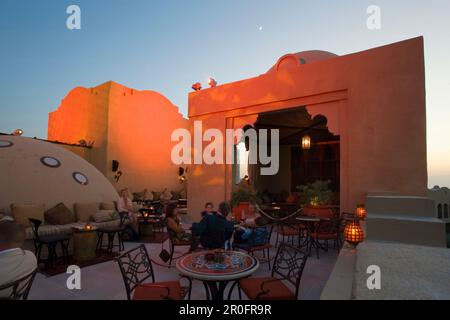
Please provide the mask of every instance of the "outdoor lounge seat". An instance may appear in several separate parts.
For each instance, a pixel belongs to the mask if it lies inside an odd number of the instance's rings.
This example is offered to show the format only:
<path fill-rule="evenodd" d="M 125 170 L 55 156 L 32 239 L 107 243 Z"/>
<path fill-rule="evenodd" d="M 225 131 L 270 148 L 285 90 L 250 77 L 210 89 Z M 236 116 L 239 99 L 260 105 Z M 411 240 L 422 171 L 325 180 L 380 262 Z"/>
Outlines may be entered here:
<path fill-rule="evenodd" d="M 271 270 L 270 259 L 270 249 L 274 246 L 270 243 L 273 229 L 273 225 L 267 227 L 269 228 L 264 240 L 260 243 L 256 243 L 256 232 L 252 232 L 252 234 L 250 238 L 247 242 L 243 243 L 239 243 L 233 242 L 233 248 L 235 248 L 247 251 L 248 254 L 254 256 L 255 252 L 261 251 L 263 252 L 263 256 L 267 258 L 268 266 Z"/>
<path fill-rule="evenodd" d="M 282 281 L 276 280 L 270 277 L 264 278 L 250 278 L 242 279 L 239 284 L 241 288 L 250 300 L 295 300 L 295 295 Z M 261 288 L 268 292 L 266 294 L 262 294 L 262 290 Z"/>
<path fill-rule="evenodd" d="M 119 251 L 124 250 L 123 236 L 125 232 L 126 226 L 126 222 L 128 219 L 128 213 L 120 213 L 120 223 L 116 226 L 102 227 L 97 230 L 98 235 L 97 248 L 95 249 L 100 250 L 103 246 L 103 237 L 105 233 L 108 239 L 107 250 L 110 254 L 113 250 L 114 244 L 114 240 L 117 234 L 118 241 L 118 245 Z"/>
<path fill-rule="evenodd" d="M 159 300 L 163 299 L 174 300 L 181 300 L 185 297 L 186 293 L 186 289 L 183 289 L 178 281 L 171 281 L 169 282 L 160 282 L 156 284 L 142 284 L 137 286 L 134 291 L 133 295 L 132 300 Z"/>
<path fill-rule="evenodd" d="M 307 254 L 300 249 L 285 243 L 281 243 L 278 250 L 273 266 L 271 277 L 257 278 L 259 277 L 253 277 L 242 279 L 238 282 L 239 292 L 240 297 L 242 289 L 248 298 L 254 300 L 290 300 L 297 299 L 299 294 L 300 282 L 307 259 Z M 296 289 L 293 291 L 286 286 L 286 282 L 290 284 Z"/>
<path fill-rule="evenodd" d="M 340 252 L 340 248 L 342 244 L 340 233 L 340 229 L 342 224 L 342 218 L 333 217 L 330 221 L 322 221 L 316 225 L 315 230 L 310 234 L 311 238 L 315 243 L 317 258 L 319 258 L 319 250 L 321 249 L 328 250 L 329 241 L 333 241 L 334 246 L 338 252 Z M 320 241 L 325 242 L 325 247 L 320 244 Z"/>
<path fill-rule="evenodd" d="M 172 231 L 167 227 L 167 229 L 169 237 L 170 255 L 168 267 L 171 268 L 174 254 L 175 252 L 175 248 L 177 247 L 186 246 L 190 246 L 189 250 L 191 250 L 194 243 L 194 241 L 185 241 L 177 239 L 175 233 Z"/>
<path fill-rule="evenodd" d="M 128 300 L 183 300 L 187 295 L 190 300 L 192 284 L 190 279 L 185 277 L 189 282 L 189 286 L 181 286 L 180 281 L 156 282 L 152 264 L 152 261 L 149 256 L 145 245 L 141 244 L 141 245 L 124 253 L 115 259 L 118 264 L 121 271 L 125 286 Z M 151 283 L 146 283 L 144 282 L 150 278 Z"/>
<path fill-rule="evenodd" d="M 70 235 L 42 235 L 39 233 L 39 229 L 43 221 L 40 220 L 29 218 L 30 223 L 32 227 L 34 238 L 35 255 L 36 255 L 38 264 L 42 261 L 41 256 L 43 246 L 46 246 L 48 250 L 48 256 L 46 260 L 46 264 L 51 265 L 57 260 L 57 246 L 60 245 L 63 259 L 65 263 L 68 263 L 69 257 L 68 248 L 70 239 Z"/>
<path fill-rule="evenodd" d="M 298 224 L 300 225 L 291 226 L 280 223 L 282 224 L 278 224 L 277 229 L 276 246 L 278 246 L 279 240 L 279 236 L 281 236 L 282 237 L 281 242 L 285 242 L 285 238 L 287 238 L 286 240 L 287 242 L 291 242 L 291 244 L 294 244 L 294 237 L 298 237 L 299 236 L 301 231 L 302 225 Z"/>
<path fill-rule="evenodd" d="M 0 292 L 5 291 L 9 293 L 7 298 L 0 298 L 0 300 L 28 300 L 28 295 L 34 281 L 38 268 L 35 269 L 35 270 L 21 278 L 10 283 L 5 284 L 0 286 Z"/>

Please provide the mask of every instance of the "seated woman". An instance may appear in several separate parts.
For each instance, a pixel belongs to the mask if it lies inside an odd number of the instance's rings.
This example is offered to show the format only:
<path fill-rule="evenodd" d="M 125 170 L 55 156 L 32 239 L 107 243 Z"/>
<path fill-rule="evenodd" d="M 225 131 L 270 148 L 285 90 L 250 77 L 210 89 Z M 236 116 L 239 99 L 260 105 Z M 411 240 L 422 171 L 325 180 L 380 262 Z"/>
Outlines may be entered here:
<path fill-rule="evenodd" d="M 168 205 L 166 211 L 166 221 L 167 229 L 172 239 L 174 239 L 185 242 L 189 242 L 192 241 L 192 236 L 190 233 L 186 232 L 182 226 L 179 218 L 177 214 L 177 208 L 175 204 L 171 205 Z"/>
<path fill-rule="evenodd" d="M 138 213 L 134 212 L 132 200 L 129 197 L 128 189 L 122 189 L 120 192 L 120 197 L 117 203 L 117 208 L 119 213 L 122 214 L 127 214 L 129 221 L 130 219 L 130 224 L 133 229 L 133 230 L 137 232 L 138 228 L 138 223 L 137 214 Z"/>
<path fill-rule="evenodd" d="M 228 216 L 231 210 L 228 203 L 223 202 L 219 205 L 219 209 L 217 214 L 206 214 L 200 222 L 192 224 L 192 233 L 194 237 L 199 237 L 201 245 L 206 249 L 213 249 L 224 248 L 225 242 L 229 240 L 233 234 L 234 228 L 234 224 L 228 220 Z"/>

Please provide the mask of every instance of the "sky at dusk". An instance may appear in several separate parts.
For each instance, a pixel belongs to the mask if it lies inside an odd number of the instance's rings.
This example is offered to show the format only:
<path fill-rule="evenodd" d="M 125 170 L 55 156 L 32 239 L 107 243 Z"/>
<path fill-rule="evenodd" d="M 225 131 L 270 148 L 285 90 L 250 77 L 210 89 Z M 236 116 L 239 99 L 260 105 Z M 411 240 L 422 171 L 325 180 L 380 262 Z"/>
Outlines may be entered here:
<path fill-rule="evenodd" d="M 359 51 L 423 35 L 425 40 L 429 185 L 450 185 L 450 0 L 383 0 L 305 1 L 229 0 L 225 1 L 175 0 L 91 0 L 77 1 L 55 0 L 1 0 L 0 5 L 0 132 L 10 132 L 21 127 L 27 136 L 47 137 L 48 113 L 55 110 L 68 92 L 76 86 L 92 87 L 111 80 L 139 90 L 149 89 L 161 92 L 180 108 L 182 114 L 187 115 L 187 95 L 193 82 L 201 81 L 206 87 L 206 79 L 212 75 L 220 84 L 256 76 L 266 72 L 283 54 L 315 49 L 328 51 L 341 55 Z M 69 30 L 66 26 L 66 8 L 73 3 L 81 8 L 81 30 Z M 381 30 L 369 30 L 366 25 L 368 15 L 366 11 L 369 4 L 381 7 Z"/>

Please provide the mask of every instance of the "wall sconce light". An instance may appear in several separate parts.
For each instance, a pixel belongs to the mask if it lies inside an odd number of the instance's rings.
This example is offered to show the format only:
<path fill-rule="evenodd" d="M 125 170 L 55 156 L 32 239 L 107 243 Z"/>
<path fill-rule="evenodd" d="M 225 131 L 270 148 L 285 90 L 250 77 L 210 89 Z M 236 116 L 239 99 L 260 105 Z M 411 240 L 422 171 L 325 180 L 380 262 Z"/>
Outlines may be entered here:
<path fill-rule="evenodd" d="M 356 210 L 356 217 L 361 220 L 364 220 L 367 216 L 367 212 L 364 205 L 362 204 L 358 204 Z"/>
<path fill-rule="evenodd" d="M 348 221 L 344 230 L 344 239 L 349 243 L 355 246 L 364 241 L 364 233 L 360 224 L 358 220 L 351 220 L 353 221 Z"/>
<path fill-rule="evenodd" d="M 214 78 L 210 77 L 208 80 L 208 84 L 212 89 L 212 87 L 216 87 L 217 86 L 217 82 Z"/>
<path fill-rule="evenodd" d="M 117 183 L 118 183 L 122 175 L 122 171 L 118 171 L 115 175 L 114 178 L 116 182 Z"/>
<path fill-rule="evenodd" d="M 201 83 L 198 82 L 192 85 L 192 89 L 195 91 L 200 91 L 202 88 Z"/>
<path fill-rule="evenodd" d="M 12 134 L 12 135 L 17 136 L 22 136 L 24 132 L 23 131 L 22 129 L 16 129 Z"/>
<path fill-rule="evenodd" d="M 306 135 L 302 137 L 302 149 L 307 150 L 311 149 L 311 137 L 308 135 Z"/>
<path fill-rule="evenodd" d="M 180 182 L 180 183 L 184 183 L 187 179 L 185 174 L 187 173 L 188 168 L 185 168 L 179 167 L 178 174 L 178 178 Z"/>

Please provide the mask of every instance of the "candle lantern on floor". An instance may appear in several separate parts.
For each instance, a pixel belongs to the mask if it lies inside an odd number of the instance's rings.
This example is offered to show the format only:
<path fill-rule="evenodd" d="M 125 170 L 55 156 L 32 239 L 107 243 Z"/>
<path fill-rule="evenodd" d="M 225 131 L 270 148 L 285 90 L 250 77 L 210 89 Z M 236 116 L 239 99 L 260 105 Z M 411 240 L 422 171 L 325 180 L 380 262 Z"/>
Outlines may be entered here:
<path fill-rule="evenodd" d="M 352 221 L 348 221 L 344 231 L 344 237 L 346 241 L 355 246 L 364 241 L 364 233 L 362 228 L 358 220 L 350 220 Z"/>

